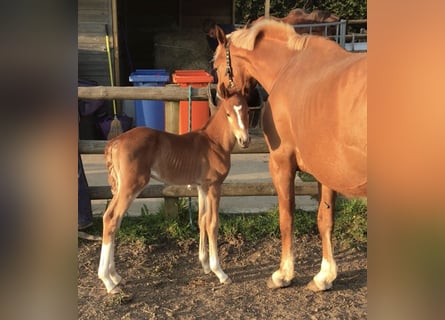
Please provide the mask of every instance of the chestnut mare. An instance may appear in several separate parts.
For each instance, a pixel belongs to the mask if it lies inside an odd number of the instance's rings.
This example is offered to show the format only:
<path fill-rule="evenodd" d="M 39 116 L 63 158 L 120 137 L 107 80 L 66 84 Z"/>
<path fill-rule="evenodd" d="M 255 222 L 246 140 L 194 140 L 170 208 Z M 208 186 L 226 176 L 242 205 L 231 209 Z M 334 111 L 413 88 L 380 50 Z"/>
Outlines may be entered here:
<path fill-rule="evenodd" d="M 222 99 L 217 110 L 202 129 L 181 135 L 177 135 L 144 127 L 134 128 L 109 141 L 105 149 L 106 164 L 108 169 L 108 178 L 112 189 L 113 197 L 103 216 L 103 238 L 98 275 L 103 282 L 108 293 L 117 293 L 121 290 L 116 286 L 123 280 L 116 271 L 114 258 L 115 242 L 115 233 L 119 229 L 124 213 L 133 201 L 149 182 L 151 177 L 168 184 L 198 185 L 199 227 L 200 231 L 199 258 L 205 273 L 213 271 L 222 283 L 231 283 L 230 279 L 220 267 L 217 249 L 218 223 L 218 210 L 222 184 L 228 174 L 230 167 L 231 152 L 236 142 L 243 148 L 248 147 L 250 141 L 249 132 L 248 106 L 244 96 L 237 92 L 229 92 L 222 83 L 218 89 Z"/>
<path fill-rule="evenodd" d="M 293 230 L 293 215 L 295 206 L 294 183 L 297 169 L 313 175 L 319 181 L 320 201 L 318 211 L 318 227 L 322 242 L 322 255 L 321 270 L 307 286 L 314 291 L 329 289 L 337 275 L 337 267 L 334 259 L 331 240 L 336 192 L 349 196 L 366 196 L 367 184 L 367 65 L 366 54 L 348 52 L 332 41 L 320 36 L 300 35 L 288 24 L 271 20 L 263 20 L 248 28 L 239 29 L 226 38 L 221 30 L 217 31 L 218 46 L 215 52 L 215 66 L 219 81 L 240 90 L 247 90 L 257 80 L 269 94 L 263 117 L 263 130 L 270 154 L 269 168 L 278 196 L 282 252 L 279 270 L 275 271 L 267 284 L 272 288 L 289 286 L 294 275 Z"/>

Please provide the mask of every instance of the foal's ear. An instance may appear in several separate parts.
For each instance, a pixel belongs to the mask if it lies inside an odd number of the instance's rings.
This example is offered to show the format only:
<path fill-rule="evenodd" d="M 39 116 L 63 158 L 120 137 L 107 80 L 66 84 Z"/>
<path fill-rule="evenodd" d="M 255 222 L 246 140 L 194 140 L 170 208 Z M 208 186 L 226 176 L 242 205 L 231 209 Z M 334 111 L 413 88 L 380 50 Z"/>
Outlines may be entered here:
<path fill-rule="evenodd" d="M 220 26 L 216 25 L 215 27 L 216 31 L 216 38 L 219 44 L 225 46 L 227 41 L 226 38 L 224 31 L 222 30 Z"/>
<path fill-rule="evenodd" d="M 229 96 L 229 92 L 227 88 L 226 87 L 223 82 L 221 82 L 218 87 L 218 92 L 221 98 L 223 99 L 227 99 Z"/>

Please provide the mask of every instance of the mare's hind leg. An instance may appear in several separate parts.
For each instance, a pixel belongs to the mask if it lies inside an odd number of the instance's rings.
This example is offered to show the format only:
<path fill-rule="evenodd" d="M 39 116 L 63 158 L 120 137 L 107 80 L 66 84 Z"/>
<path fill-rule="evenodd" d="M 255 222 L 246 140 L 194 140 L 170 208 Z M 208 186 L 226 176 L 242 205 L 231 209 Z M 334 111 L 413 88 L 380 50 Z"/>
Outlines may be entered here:
<path fill-rule="evenodd" d="M 320 272 L 311 280 L 307 286 L 311 291 L 320 291 L 330 289 L 337 275 L 337 266 L 333 256 L 332 241 L 332 233 L 334 222 L 334 213 L 336 194 L 333 190 L 319 184 L 320 198 L 317 220 L 319 230 L 322 242 L 322 260 Z"/>
<path fill-rule="evenodd" d="M 270 171 L 274 185 L 277 191 L 279 210 L 279 221 L 281 237 L 281 257 L 280 268 L 272 274 L 272 277 L 268 280 L 267 284 L 269 288 L 279 288 L 289 286 L 294 276 L 294 264 L 293 241 L 293 215 L 295 207 L 294 183 L 296 172 L 296 161 L 289 155 L 274 151 L 270 155 Z"/>
<path fill-rule="evenodd" d="M 199 243 L 199 259 L 203 268 L 205 274 L 210 273 L 211 269 L 210 270 L 209 260 L 207 240 L 206 221 L 208 214 L 207 210 L 208 208 L 206 205 L 207 189 L 204 190 L 202 186 L 197 186 L 198 194 L 198 220 L 200 236 Z"/>
<path fill-rule="evenodd" d="M 221 185 L 216 186 L 210 186 L 207 193 L 206 204 L 207 209 L 206 226 L 209 244 L 209 258 L 210 268 L 215 275 L 217 276 L 221 283 L 227 284 L 231 283 L 231 279 L 224 272 L 220 266 L 217 244 L 219 221 L 219 212 L 218 214 L 221 189 Z"/>

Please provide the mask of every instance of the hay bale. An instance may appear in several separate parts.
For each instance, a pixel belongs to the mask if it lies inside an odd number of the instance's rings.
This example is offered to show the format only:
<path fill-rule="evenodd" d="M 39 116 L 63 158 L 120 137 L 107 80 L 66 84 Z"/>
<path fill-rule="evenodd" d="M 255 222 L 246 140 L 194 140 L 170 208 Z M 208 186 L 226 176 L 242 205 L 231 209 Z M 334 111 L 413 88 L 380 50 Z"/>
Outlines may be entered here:
<path fill-rule="evenodd" d="M 154 62 L 155 68 L 165 69 L 171 73 L 177 70 L 197 69 L 209 71 L 211 66 L 210 67 L 209 61 L 212 57 L 212 53 L 208 47 L 205 36 L 200 29 L 188 29 L 179 31 L 159 32 L 154 37 Z"/>

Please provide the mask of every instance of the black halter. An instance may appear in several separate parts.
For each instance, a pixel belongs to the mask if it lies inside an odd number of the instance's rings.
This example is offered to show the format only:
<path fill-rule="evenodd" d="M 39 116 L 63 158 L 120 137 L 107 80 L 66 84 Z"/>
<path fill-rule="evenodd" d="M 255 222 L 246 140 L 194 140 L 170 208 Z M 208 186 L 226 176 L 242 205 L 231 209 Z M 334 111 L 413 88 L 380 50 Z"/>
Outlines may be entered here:
<path fill-rule="evenodd" d="M 225 47 L 226 51 L 226 75 L 228 76 L 229 80 L 228 88 L 232 88 L 235 87 L 233 80 L 233 73 L 231 65 L 230 53 L 229 48 L 229 44 L 228 41 Z"/>

